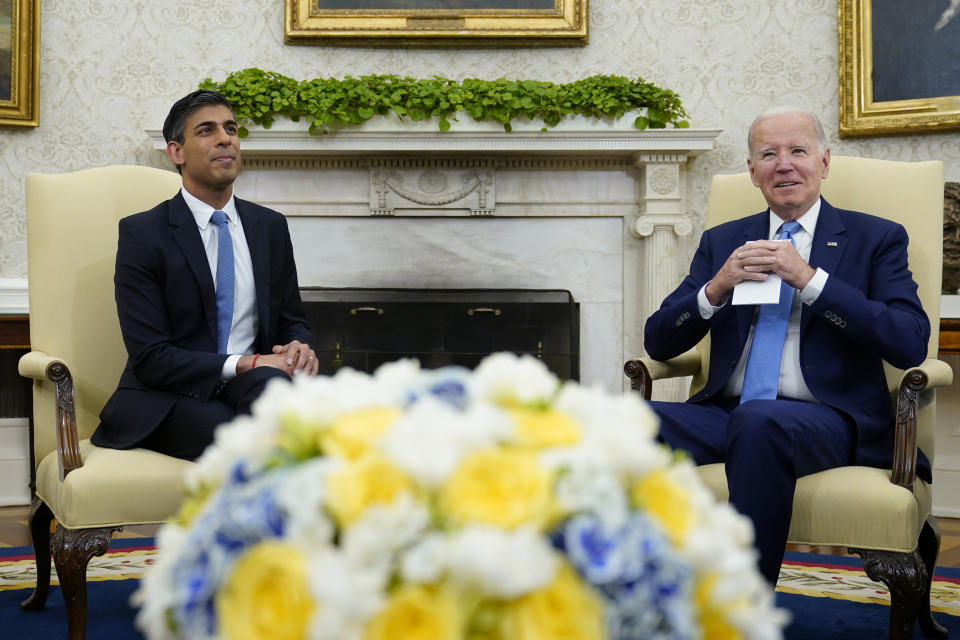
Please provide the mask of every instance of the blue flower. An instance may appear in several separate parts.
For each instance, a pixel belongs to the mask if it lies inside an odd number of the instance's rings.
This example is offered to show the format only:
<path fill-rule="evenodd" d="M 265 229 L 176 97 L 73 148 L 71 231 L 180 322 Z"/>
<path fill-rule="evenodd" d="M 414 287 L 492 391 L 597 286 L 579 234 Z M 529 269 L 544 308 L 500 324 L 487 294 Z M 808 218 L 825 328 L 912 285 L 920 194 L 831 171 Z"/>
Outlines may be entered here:
<path fill-rule="evenodd" d="M 282 537 L 287 515 L 277 502 L 276 493 L 287 473 L 285 470 L 276 470 L 266 475 L 252 477 L 247 483 L 238 479 L 237 474 L 213 496 L 190 530 L 182 560 L 173 570 L 173 579 L 183 596 L 173 613 L 178 627 L 182 629 L 206 629 L 212 634 L 216 628 L 214 597 L 237 557 L 250 547 L 265 539 Z"/>
<path fill-rule="evenodd" d="M 643 513 L 633 513 L 618 527 L 606 525 L 595 514 L 580 514 L 566 521 L 552 538 L 556 547 L 563 551 L 579 574 L 606 598 L 608 604 L 607 625 L 609 636 L 621 640 L 663 640 L 695 637 L 697 630 L 693 622 L 695 616 L 691 600 L 692 588 L 692 571 L 677 555 L 657 526 Z"/>

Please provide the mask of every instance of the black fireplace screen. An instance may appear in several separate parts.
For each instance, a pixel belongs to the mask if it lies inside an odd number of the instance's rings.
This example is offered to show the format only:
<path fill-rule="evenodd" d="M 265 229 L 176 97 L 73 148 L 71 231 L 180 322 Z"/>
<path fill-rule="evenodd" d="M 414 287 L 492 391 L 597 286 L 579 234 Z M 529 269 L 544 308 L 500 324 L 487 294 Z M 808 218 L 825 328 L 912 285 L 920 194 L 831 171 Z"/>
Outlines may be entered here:
<path fill-rule="evenodd" d="M 472 289 L 385 289 L 305 287 L 301 289 L 305 311 L 312 326 L 321 374 L 331 374 L 344 365 L 370 373 L 382 363 L 405 357 L 417 358 L 425 368 L 432 368 L 453 364 L 473 368 L 485 356 L 498 351 L 506 351 L 538 357 L 561 379 L 579 380 L 579 305 L 567 290 Z"/>

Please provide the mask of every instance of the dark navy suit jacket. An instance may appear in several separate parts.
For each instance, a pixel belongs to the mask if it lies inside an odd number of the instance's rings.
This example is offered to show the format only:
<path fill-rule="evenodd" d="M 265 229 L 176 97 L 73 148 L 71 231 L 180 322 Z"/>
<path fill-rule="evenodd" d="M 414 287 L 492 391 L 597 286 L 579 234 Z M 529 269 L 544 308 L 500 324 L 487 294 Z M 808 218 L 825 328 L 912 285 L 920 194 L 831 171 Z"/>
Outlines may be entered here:
<path fill-rule="evenodd" d="M 96 445 L 128 449 L 153 432 L 181 395 L 209 401 L 219 384 L 226 355 L 217 353 L 217 318 L 214 281 L 196 222 L 180 192 L 172 198 L 147 211 L 120 220 L 115 276 L 115 291 L 120 327 L 129 358 L 117 388 L 100 414 L 101 423 L 91 439 Z M 274 344 L 285 344 L 295 339 L 310 345 L 313 341 L 302 307 L 292 247 L 285 217 L 280 213 L 241 199 L 234 199 L 251 256 L 259 322 L 254 351 L 268 354 Z"/>
<path fill-rule="evenodd" d="M 917 295 L 917 287 L 907 266 L 907 233 L 899 223 L 858 212 L 836 209 L 823 199 L 809 259 L 810 266 L 823 268 L 830 277 L 814 305 L 804 305 L 801 313 L 800 366 L 804 381 L 816 399 L 845 413 L 857 426 L 857 464 L 890 468 L 893 446 L 892 407 L 881 360 L 903 369 L 918 365 L 926 358 L 930 324 Z M 711 331 L 709 376 L 703 389 L 689 399 L 692 403 L 716 396 L 728 381 L 743 352 L 756 309 L 755 305 L 725 306 L 706 321 L 699 313 L 697 293 L 718 271 L 733 251 L 747 241 L 769 238 L 769 217 L 767 211 L 706 229 L 691 264 L 690 273 L 645 324 L 645 348 L 652 358 L 663 361 L 689 350 Z M 921 454 L 917 472 L 929 481 L 929 465 Z"/>

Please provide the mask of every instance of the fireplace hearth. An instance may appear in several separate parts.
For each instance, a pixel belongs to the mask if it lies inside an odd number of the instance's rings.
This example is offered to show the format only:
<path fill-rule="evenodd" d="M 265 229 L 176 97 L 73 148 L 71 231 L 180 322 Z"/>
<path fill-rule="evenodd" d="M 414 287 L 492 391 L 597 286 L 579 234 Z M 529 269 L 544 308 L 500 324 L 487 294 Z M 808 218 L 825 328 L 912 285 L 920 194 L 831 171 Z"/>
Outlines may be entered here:
<path fill-rule="evenodd" d="M 417 358 L 426 369 L 456 364 L 473 369 L 485 355 L 500 351 L 534 355 L 562 380 L 579 380 L 579 305 L 567 290 L 491 289 L 469 289 L 331 288 L 305 287 L 301 289 L 305 311 L 312 327 L 321 374 L 330 374 L 345 366 L 370 373 L 383 363 L 406 357 Z"/>

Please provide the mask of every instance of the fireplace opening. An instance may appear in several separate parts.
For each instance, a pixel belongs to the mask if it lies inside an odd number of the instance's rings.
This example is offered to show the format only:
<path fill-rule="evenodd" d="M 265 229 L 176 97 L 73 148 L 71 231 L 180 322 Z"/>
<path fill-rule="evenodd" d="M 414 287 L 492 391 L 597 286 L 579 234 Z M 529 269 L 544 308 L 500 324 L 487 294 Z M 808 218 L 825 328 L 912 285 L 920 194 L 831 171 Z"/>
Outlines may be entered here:
<path fill-rule="evenodd" d="M 562 380 L 579 380 L 579 305 L 567 290 L 489 289 L 388 289 L 303 287 L 301 291 L 305 312 L 312 327 L 321 374 L 330 374 L 345 366 L 370 373 L 383 363 L 406 357 L 417 358 L 425 369 L 457 364 L 473 369 L 485 355 L 500 351 L 534 355 Z"/>

